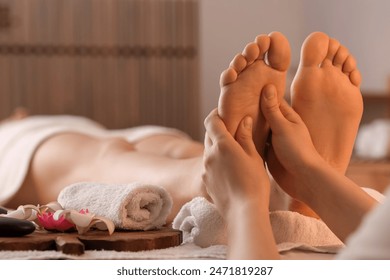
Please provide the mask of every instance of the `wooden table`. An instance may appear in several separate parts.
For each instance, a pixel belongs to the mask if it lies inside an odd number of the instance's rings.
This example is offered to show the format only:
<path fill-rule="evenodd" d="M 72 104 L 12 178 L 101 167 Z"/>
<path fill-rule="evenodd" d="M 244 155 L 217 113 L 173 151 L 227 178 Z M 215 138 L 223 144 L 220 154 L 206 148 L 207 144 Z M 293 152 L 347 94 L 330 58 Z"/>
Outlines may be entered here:
<path fill-rule="evenodd" d="M 82 235 L 75 233 L 56 233 L 44 231 L 37 231 L 24 237 L 12 237 L 0 238 L 0 250 L 9 250 L 13 251 L 20 250 L 36 250 L 40 251 L 49 250 L 57 250 L 67 254 L 72 254 L 79 255 L 83 254 L 85 250 L 104 250 L 127 251 L 133 251 L 133 252 L 146 250 L 161 249 L 177 246 L 182 243 L 182 232 L 169 228 L 163 228 L 159 230 L 149 231 L 116 231 L 111 236 L 105 231 L 94 230 Z"/>

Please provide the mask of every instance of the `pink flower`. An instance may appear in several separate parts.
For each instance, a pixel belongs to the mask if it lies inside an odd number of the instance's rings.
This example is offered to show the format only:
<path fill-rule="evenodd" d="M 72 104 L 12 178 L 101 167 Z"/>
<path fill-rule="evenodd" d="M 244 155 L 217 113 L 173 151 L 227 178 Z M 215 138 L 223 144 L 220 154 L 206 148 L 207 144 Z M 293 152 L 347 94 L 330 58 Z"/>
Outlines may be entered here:
<path fill-rule="evenodd" d="M 79 213 L 84 214 L 89 214 L 89 210 L 87 209 L 81 209 L 79 212 Z"/>
<path fill-rule="evenodd" d="M 47 230 L 54 230 L 61 231 L 63 232 L 71 229 L 74 228 L 74 224 L 66 220 L 64 216 L 60 216 L 57 220 L 53 218 L 54 213 L 50 212 L 43 211 L 37 215 L 37 217 L 39 221 L 40 226 L 41 226 Z"/>

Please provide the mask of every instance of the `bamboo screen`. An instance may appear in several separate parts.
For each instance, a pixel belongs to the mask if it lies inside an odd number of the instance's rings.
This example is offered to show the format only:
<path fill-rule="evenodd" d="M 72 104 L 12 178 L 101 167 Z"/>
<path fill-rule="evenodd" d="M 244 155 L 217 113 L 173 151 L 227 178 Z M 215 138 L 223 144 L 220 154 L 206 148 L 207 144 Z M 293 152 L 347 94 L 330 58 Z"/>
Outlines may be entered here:
<path fill-rule="evenodd" d="M 27 108 L 31 114 L 70 114 L 86 116 L 97 121 L 110 128 L 121 128 L 149 124 L 168 126 L 182 130 L 197 138 L 199 125 L 198 100 L 198 3 L 194 0 L 0 0 L 0 118 L 6 117 L 15 107 L 22 106 Z"/>

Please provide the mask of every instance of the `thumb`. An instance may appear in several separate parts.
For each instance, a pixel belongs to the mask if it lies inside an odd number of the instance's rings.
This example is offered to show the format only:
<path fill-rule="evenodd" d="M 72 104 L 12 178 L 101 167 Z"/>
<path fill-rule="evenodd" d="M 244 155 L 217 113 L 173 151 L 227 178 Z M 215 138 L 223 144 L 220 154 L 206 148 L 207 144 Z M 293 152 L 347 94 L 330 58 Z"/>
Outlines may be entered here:
<path fill-rule="evenodd" d="M 264 116 L 267 122 L 269 123 L 271 130 L 276 131 L 282 123 L 286 121 L 286 120 L 283 114 L 280 109 L 280 105 L 277 97 L 277 93 L 276 89 L 274 85 L 266 85 L 263 89 L 261 95 L 261 109 Z"/>
<path fill-rule="evenodd" d="M 252 136 L 253 120 L 250 116 L 246 116 L 240 123 L 236 133 L 236 140 L 244 150 L 247 154 L 252 154 L 253 152 L 257 152 Z"/>

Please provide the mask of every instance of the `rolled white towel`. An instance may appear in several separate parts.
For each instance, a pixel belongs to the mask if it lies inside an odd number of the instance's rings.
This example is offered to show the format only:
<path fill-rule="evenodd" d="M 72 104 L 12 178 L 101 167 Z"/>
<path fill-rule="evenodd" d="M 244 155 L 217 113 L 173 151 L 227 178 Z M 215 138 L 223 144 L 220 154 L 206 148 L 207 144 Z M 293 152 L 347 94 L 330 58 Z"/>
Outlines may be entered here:
<path fill-rule="evenodd" d="M 210 203 L 204 197 L 197 197 L 184 205 L 183 206 L 173 221 L 173 228 L 183 231 L 183 243 L 193 243 L 204 248 L 213 245 L 225 245 L 227 242 L 227 232 L 223 218 L 220 215 L 214 204 Z"/>
<path fill-rule="evenodd" d="M 134 230 L 147 230 L 161 228 L 166 222 L 167 217 L 171 210 L 172 204 L 172 199 L 166 190 L 158 186 L 139 183 L 112 185 L 90 182 L 79 182 L 71 185 L 63 189 L 58 197 L 58 202 L 66 209 L 73 209 L 79 211 L 87 208 L 89 212 L 109 219 L 115 224 L 116 228 Z"/>

